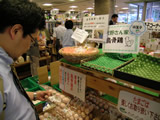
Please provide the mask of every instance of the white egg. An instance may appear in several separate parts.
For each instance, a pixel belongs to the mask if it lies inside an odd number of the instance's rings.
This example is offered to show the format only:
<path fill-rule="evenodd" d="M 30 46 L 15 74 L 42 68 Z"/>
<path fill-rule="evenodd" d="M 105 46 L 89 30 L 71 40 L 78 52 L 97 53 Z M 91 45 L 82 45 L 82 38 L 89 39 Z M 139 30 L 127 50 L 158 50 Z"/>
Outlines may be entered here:
<path fill-rule="evenodd" d="M 78 114 L 74 114 L 74 118 L 78 119 L 79 115 Z"/>
<path fill-rule="evenodd" d="M 49 117 L 49 113 L 47 111 L 45 114 L 44 112 L 44 117 L 47 118 Z"/>
<path fill-rule="evenodd" d="M 61 103 L 60 106 L 63 110 L 66 106 L 64 103 Z"/>
<path fill-rule="evenodd" d="M 44 116 L 42 115 L 39 116 L 40 120 L 44 120 Z"/>

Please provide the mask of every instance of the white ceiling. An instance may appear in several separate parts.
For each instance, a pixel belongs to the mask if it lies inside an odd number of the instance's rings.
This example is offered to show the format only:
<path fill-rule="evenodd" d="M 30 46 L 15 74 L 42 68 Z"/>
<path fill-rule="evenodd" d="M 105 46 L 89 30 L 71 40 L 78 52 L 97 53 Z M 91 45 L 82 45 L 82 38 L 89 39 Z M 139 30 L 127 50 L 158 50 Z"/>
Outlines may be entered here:
<path fill-rule="evenodd" d="M 54 8 L 58 8 L 61 11 L 67 11 L 71 9 L 71 8 L 68 7 L 72 6 L 77 6 L 79 7 L 73 10 L 78 11 L 82 11 L 86 10 L 86 8 L 90 7 L 94 8 L 94 0 L 77 0 L 73 1 L 65 0 L 29 0 L 35 2 L 41 7 L 46 10 L 50 10 Z M 128 7 L 128 4 L 124 2 L 136 1 L 134 0 L 115 0 L 115 4 L 119 6 L 114 9 L 116 9 L 116 13 L 119 13 L 117 12 L 122 11 L 126 12 L 129 10 L 125 10 L 121 9 L 124 7 Z M 46 7 L 42 5 L 45 3 L 52 3 L 53 5 L 49 7 Z M 95 10 L 88 10 L 92 12 Z"/>
<path fill-rule="evenodd" d="M 61 10 L 59 11 L 67 11 L 71 9 L 68 7 L 75 5 L 73 6 L 77 6 L 79 7 L 74 10 L 78 11 L 82 11 L 86 10 L 86 8 L 90 7 L 94 7 L 94 0 L 77 0 L 73 1 L 65 0 L 30 0 L 34 2 L 35 2 L 41 7 L 46 10 L 50 10 L 54 8 L 57 8 Z M 131 0 L 117 0 L 116 3 L 118 6 L 116 9 L 120 10 L 122 7 L 128 7 L 128 4 L 124 3 Z M 42 5 L 45 3 L 52 3 L 53 5 L 49 7 L 46 7 Z M 92 11 L 94 10 L 90 10 L 88 11 Z"/>

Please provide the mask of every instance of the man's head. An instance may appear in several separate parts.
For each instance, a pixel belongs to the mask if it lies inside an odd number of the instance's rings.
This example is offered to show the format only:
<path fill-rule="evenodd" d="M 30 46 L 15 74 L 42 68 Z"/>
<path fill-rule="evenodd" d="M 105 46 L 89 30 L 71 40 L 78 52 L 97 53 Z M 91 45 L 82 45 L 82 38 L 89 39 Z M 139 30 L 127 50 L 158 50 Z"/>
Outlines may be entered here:
<path fill-rule="evenodd" d="M 65 23 L 65 27 L 68 29 L 72 29 L 73 27 L 73 22 L 71 20 L 67 20 Z"/>
<path fill-rule="evenodd" d="M 118 15 L 117 14 L 113 14 L 112 17 L 111 17 L 113 22 L 117 23 L 118 17 Z"/>
<path fill-rule="evenodd" d="M 61 22 L 59 21 L 56 22 L 56 26 L 57 28 L 60 24 L 61 26 Z"/>
<path fill-rule="evenodd" d="M 7 53 L 13 58 L 17 58 L 28 50 L 30 46 L 31 39 L 30 35 L 34 37 L 36 37 L 36 34 L 37 32 L 45 27 L 45 24 L 44 11 L 34 3 L 27 0 L 0 0 L 0 44 L 1 47 L 6 50 Z M 14 47 L 15 52 L 11 51 L 13 50 Z"/>

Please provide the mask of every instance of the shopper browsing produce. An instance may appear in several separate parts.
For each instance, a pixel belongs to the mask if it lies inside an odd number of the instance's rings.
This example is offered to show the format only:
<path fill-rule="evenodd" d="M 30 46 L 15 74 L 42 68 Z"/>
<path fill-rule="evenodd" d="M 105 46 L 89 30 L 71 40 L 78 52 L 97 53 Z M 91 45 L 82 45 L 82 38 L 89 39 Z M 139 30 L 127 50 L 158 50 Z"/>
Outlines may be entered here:
<path fill-rule="evenodd" d="M 0 55 L 0 108 L 0 120 L 32 120 L 39 119 L 36 114 L 36 112 L 32 103 L 31 104 L 31 100 L 35 99 L 44 100 L 46 95 L 50 95 L 48 91 L 34 93 L 32 92 L 28 92 L 26 93 L 19 82 L 20 81 L 16 78 L 16 74 L 12 71 L 10 66 L 13 62 L 15 60 L 29 49 L 30 45 L 35 39 L 39 30 L 43 29 L 45 25 L 45 20 L 43 12 L 44 11 L 40 8 L 34 3 L 27 0 L 0 0 Z"/>
<path fill-rule="evenodd" d="M 75 46 L 75 42 L 71 37 L 73 33 L 73 29 L 72 31 L 73 26 L 73 22 L 71 20 L 67 20 L 65 23 L 65 26 L 67 30 L 66 31 L 63 37 L 62 43 L 62 47 L 68 47 Z"/>

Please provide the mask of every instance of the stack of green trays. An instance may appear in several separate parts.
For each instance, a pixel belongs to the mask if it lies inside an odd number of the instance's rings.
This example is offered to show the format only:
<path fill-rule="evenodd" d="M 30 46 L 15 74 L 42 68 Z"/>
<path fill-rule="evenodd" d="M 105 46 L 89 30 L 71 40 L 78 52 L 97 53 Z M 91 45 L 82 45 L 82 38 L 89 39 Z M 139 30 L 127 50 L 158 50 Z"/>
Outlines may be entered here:
<path fill-rule="evenodd" d="M 145 54 L 141 54 L 141 52 L 136 59 L 134 61 L 127 65 L 119 69 L 119 71 L 130 74 L 144 78 L 146 78 L 150 80 L 154 80 L 155 81 L 160 82 L 160 59 L 158 58 L 153 57 Z"/>
<path fill-rule="evenodd" d="M 26 79 L 20 81 L 21 83 L 21 84 L 26 91 L 29 91 L 39 86 L 39 85 L 31 80 L 26 78 Z"/>
<path fill-rule="evenodd" d="M 110 73 L 108 74 L 113 74 L 113 70 L 115 69 L 126 62 L 127 61 L 133 59 L 134 56 L 131 54 L 121 54 L 111 53 L 107 53 L 109 54 L 105 54 L 101 56 L 94 60 L 90 61 L 84 62 L 81 64 L 82 66 L 97 70 L 101 72 Z"/>

